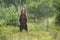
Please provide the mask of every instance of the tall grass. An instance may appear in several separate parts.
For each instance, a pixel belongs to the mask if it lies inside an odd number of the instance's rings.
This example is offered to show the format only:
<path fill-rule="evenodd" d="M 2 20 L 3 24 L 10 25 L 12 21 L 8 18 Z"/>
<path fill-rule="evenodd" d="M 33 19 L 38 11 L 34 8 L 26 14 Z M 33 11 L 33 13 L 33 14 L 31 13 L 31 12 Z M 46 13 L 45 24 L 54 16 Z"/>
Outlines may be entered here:
<path fill-rule="evenodd" d="M 50 27 L 50 30 L 47 32 L 44 27 L 44 24 L 46 23 L 42 23 L 38 22 L 39 23 L 35 22 L 29 22 L 28 24 L 28 28 L 29 30 L 27 32 L 23 30 L 23 32 L 21 32 L 19 31 L 19 27 L 17 26 L 6 26 L 0 27 L 0 40 L 59 40 L 60 38 L 59 39 L 60 35 L 60 31 L 58 31 L 55 27 L 56 30 L 53 29 L 53 31 Z"/>

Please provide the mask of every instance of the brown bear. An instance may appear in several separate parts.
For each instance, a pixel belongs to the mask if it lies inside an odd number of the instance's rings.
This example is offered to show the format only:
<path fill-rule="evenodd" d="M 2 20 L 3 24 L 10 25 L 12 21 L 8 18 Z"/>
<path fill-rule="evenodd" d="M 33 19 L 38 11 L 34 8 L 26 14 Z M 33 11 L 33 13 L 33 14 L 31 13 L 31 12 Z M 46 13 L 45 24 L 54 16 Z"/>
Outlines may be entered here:
<path fill-rule="evenodd" d="M 20 30 L 21 32 L 24 28 L 27 32 L 28 31 L 27 26 L 27 19 L 26 15 L 26 11 L 23 7 L 23 9 L 21 9 L 21 14 L 19 19 L 20 25 Z"/>

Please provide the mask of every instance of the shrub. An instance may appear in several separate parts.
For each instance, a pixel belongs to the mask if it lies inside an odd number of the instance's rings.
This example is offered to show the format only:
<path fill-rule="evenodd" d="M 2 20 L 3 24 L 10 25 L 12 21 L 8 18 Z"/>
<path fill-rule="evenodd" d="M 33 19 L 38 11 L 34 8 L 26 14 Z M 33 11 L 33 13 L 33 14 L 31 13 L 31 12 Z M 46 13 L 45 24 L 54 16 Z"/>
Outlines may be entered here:
<path fill-rule="evenodd" d="M 16 10 L 14 6 L 12 6 L 7 9 L 9 9 L 7 13 L 6 12 L 5 20 L 5 24 L 8 25 L 14 25 L 14 26 L 18 25 L 18 12 L 16 12 Z"/>

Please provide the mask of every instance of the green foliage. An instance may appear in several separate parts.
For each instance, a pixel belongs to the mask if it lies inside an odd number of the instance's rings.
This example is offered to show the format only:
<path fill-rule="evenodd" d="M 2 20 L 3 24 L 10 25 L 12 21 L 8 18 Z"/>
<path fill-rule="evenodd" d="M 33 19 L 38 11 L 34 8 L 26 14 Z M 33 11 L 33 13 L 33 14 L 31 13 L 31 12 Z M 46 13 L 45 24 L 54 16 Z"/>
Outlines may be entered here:
<path fill-rule="evenodd" d="M 2 27 L 5 23 L 5 21 L 4 20 L 0 20 L 0 27 Z"/>
<path fill-rule="evenodd" d="M 56 25 L 60 25 L 60 1 L 58 0 L 54 0 L 54 5 L 56 12 L 57 15 L 55 19 L 56 19 L 55 22 Z"/>
<path fill-rule="evenodd" d="M 26 2 L 26 0 L 21 0 L 21 5 L 24 5 Z"/>
<path fill-rule="evenodd" d="M 60 1 L 58 0 L 48 0 L 50 1 L 46 0 L 8 0 L 10 1 L 6 0 L 0 0 L 0 6 L 1 4 L 0 9 L 0 21 L 2 19 L 5 23 L 5 25 L 19 25 L 19 20 L 18 22 L 19 17 L 20 9 L 22 5 L 20 4 L 24 2 L 24 6 L 27 10 L 27 14 L 28 20 L 29 22 L 29 19 L 34 19 L 32 20 L 39 19 L 41 21 L 40 19 L 43 19 L 43 21 L 45 17 L 46 19 L 46 15 L 49 14 L 49 17 L 53 17 L 55 14 L 56 13 L 57 14 L 59 10 L 60 12 L 60 8 L 59 4 L 60 6 Z M 46 4 L 47 2 L 47 6 L 46 8 Z M 46 11 L 49 10 L 49 12 Z M 19 10 L 19 14 L 18 12 Z M 21 1 L 22 1 L 22 2 L 21 3 Z M 57 10 L 57 11 L 56 12 L 56 10 Z"/>
<path fill-rule="evenodd" d="M 16 10 L 14 6 L 9 7 L 11 8 L 7 8 L 9 9 L 7 13 L 6 14 L 5 21 L 6 25 L 18 25 L 18 12 L 16 12 Z"/>
<path fill-rule="evenodd" d="M 55 21 L 55 24 L 59 26 L 60 24 L 60 14 L 58 14 Z"/>
<path fill-rule="evenodd" d="M 35 19 L 47 18 L 46 17 L 46 15 L 49 14 L 49 17 L 55 16 L 54 15 L 52 7 L 53 5 L 52 6 L 51 2 L 53 3 L 53 1 L 51 0 L 52 1 L 48 1 L 46 2 L 46 0 L 45 1 L 41 0 L 43 1 L 37 2 L 32 1 L 31 4 L 30 4 L 27 6 L 28 18 Z M 46 4 L 48 2 L 49 2 L 49 6 L 48 3 L 46 7 Z M 49 12 L 46 11 L 49 10 Z"/>
<path fill-rule="evenodd" d="M 53 6 L 54 4 L 54 6 L 59 13 L 60 11 L 60 1 L 58 0 L 57 1 L 55 0 Z"/>

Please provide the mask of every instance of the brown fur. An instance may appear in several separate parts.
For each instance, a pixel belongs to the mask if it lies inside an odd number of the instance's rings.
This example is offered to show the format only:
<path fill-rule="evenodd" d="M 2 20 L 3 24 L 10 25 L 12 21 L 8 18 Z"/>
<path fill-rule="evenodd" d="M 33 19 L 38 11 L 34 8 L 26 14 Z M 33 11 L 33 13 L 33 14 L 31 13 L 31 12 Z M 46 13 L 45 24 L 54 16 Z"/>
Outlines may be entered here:
<path fill-rule="evenodd" d="M 27 32 L 27 21 L 26 14 L 22 12 L 25 10 L 22 10 L 21 13 L 19 20 L 20 24 L 20 30 L 21 32 L 24 28 Z"/>

